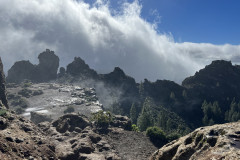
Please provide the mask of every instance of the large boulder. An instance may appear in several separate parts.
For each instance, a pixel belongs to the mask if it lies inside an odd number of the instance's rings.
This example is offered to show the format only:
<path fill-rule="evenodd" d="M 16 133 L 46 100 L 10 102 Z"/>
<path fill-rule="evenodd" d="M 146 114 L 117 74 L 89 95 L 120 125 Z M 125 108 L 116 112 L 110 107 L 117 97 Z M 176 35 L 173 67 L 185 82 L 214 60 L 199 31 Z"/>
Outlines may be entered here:
<path fill-rule="evenodd" d="M 6 77 L 7 82 L 14 83 L 20 83 L 24 81 L 26 79 L 30 80 L 34 82 L 46 82 L 51 80 L 55 80 L 57 77 L 57 73 L 59 65 L 59 57 L 54 54 L 54 51 L 50 51 L 49 49 L 46 49 L 46 51 L 39 54 L 38 58 L 39 60 L 39 64 L 37 65 L 33 65 L 31 62 L 27 61 L 19 61 L 17 62 L 9 69 L 7 79 Z"/>
<path fill-rule="evenodd" d="M 89 123 L 88 119 L 83 116 L 79 116 L 78 114 L 71 113 L 73 114 L 68 114 L 64 115 L 57 120 L 52 123 L 53 127 L 55 127 L 58 132 L 63 133 L 67 132 L 67 131 L 71 132 L 84 129 L 85 128 L 88 126 L 90 126 L 90 121 Z"/>
<path fill-rule="evenodd" d="M 222 159 L 239 159 L 240 153 L 240 122 L 236 122 L 234 123 L 230 123 L 205 127 L 200 128 L 189 134 L 164 146 L 155 152 L 150 158 L 150 160 L 192 160 L 199 159 L 197 160 Z"/>
<path fill-rule="evenodd" d="M 5 82 L 5 78 L 3 70 L 3 65 L 0 57 L 0 100 L 5 106 L 6 107 L 8 108 L 8 103 L 6 95 Z M 0 107 L 1 109 L 1 105 Z"/>

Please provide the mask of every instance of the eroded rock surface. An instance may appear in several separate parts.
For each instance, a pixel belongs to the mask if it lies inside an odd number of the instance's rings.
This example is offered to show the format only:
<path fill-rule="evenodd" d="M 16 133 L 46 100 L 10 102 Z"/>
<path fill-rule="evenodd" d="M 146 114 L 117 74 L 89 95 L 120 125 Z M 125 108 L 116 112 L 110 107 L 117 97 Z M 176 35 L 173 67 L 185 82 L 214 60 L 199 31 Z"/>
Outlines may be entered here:
<path fill-rule="evenodd" d="M 6 96 L 5 82 L 5 78 L 3 70 L 3 65 L 0 57 L 0 100 L 5 106 L 6 107 L 8 108 L 8 102 Z M 1 109 L 1 105 L 0 107 Z"/>
<path fill-rule="evenodd" d="M 205 127 L 200 128 L 189 134 L 164 146 L 153 154 L 150 158 L 150 160 L 205 160 L 214 159 L 218 160 L 223 159 L 232 159 L 236 160 L 240 158 L 240 122 L 236 122 L 234 123 L 230 123 Z"/>

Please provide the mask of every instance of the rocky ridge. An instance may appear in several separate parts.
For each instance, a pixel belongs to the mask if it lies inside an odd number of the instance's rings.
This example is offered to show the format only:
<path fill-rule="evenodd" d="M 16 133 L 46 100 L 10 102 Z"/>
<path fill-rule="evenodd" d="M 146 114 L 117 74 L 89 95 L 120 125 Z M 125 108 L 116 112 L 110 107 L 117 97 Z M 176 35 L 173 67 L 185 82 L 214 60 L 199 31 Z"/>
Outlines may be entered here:
<path fill-rule="evenodd" d="M 218 125 L 203 127 L 197 129 L 191 133 L 179 139 L 167 144 L 154 153 L 150 158 L 150 160 L 196 160 L 194 159 L 201 160 L 207 160 L 212 159 L 221 160 L 219 159 L 238 160 L 240 157 L 240 122 L 236 122 L 234 123 L 229 123 Z"/>

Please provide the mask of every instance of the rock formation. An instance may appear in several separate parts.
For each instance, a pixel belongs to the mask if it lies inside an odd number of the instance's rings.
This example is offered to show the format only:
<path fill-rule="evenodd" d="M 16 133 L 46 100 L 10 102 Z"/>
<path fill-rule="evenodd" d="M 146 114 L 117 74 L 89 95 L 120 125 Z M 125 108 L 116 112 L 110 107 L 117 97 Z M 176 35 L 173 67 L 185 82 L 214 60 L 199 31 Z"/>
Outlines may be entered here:
<path fill-rule="evenodd" d="M 97 79 L 98 77 L 98 75 L 96 71 L 92 69 L 79 57 L 75 57 L 73 62 L 67 65 L 66 73 L 71 75 L 72 76 L 77 77 L 81 77 L 83 79 L 89 79 L 89 78 L 93 79 Z"/>
<path fill-rule="evenodd" d="M 39 54 L 38 59 L 39 59 L 39 63 L 35 68 L 34 73 L 33 80 L 39 82 L 44 82 L 52 80 L 55 80 L 57 77 L 57 73 L 59 65 L 59 57 L 54 54 L 54 51 L 50 51 L 49 49 L 46 49 L 46 51 Z"/>
<path fill-rule="evenodd" d="M 8 108 L 8 102 L 6 97 L 5 84 L 5 78 L 3 70 L 3 65 L 0 57 L 0 103 L 3 103 L 5 106 L 6 107 Z M 1 105 L 0 107 L 1 109 Z"/>
<path fill-rule="evenodd" d="M 231 159 L 235 160 L 239 159 L 240 155 L 240 122 L 236 122 L 234 123 L 228 123 L 224 124 L 205 127 L 198 128 L 193 132 L 177 140 L 171 142 L 167 144 L 154 153 L 150 158 L 150 160 L 201 160 L 218 159 L 216 160 L 225 159 Z"/>
<path fill-rule="evenodd" d="M 0 108 L 0 160 L 17 159 L 39 159 L 54 160 L 58 158 L 55 153 L 55 149 L 48 139 L 48 137 L 44 135 L 42 131 L 31 122 L 22 117 L 18 116 L 13 112 L 6 109 Z M 7 101 L 5 93 L 4 79 L 3 68 L 2 63 L 0 58 L 0 99 L 7 107 Z"/>
<path fill-rule="evenodd" d="M 6 77 L 7 82 L 14 83 L 19 83 L 25 80 L 26 79 L 32 79 L 32 75 L 34 70 L 34 66 L 31 62 L 27 61 L 17 61 L 19 62 L 15 62 L 13 66 L 8 70 L 8 74 L 7 79 Z"/>
<path fill-rule="evenodd" d="M 14 113 L 10 111 L 6 111 L 6 113 L 0 115 L 0 159 L 2 160 L 17 159 L 38 159 L 53 160 L 57 159 L 57 155 L 55 153 L 55 146 L 50 142 L 49 137 L 44 134 L 41 130 L 30 121 L 20 116 L 18 116 Z"/>
<path fill-rule="evenodd" d="M 30 80 L 34 82 L 46 82 L 51 80 L 55 80 L 57 77 L 57 73 L 59 65 L 59 60 L 58 56 L 55 55 L 53 51 L 51 51 L 48 49 L 46 49 L 46 51 L 39 54 L 38 58 L 39 60 L 39 64 L 37 65 L 33 65 L 31 62 L 27 61 L 19 61 L 17 62 L 9 69 L 7 79 L 6 77 L 7 82 L 14 83 L 18 83 L 22 82 L 26 79 Z"/>

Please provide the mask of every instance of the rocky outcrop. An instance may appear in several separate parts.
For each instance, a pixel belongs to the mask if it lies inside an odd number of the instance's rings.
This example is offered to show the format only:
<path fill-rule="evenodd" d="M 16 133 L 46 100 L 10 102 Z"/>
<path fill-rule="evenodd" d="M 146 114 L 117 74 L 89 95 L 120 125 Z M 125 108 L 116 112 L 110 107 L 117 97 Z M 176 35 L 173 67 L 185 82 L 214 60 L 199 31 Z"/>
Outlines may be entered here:
<path fill-rule="evenodd" d="M 205 127 L 200 128 L 189 134 L 164 146 L 154 153 L 150 158 L 150 160 L 196 160 L 194 159 L 200 160 L 219 159 L 217 160 L 224 159 L 239 159 L 240 155 L 240 122 L 236 122 L 234 123 L 230 123 Z"/>
<path fill-rule="evenodd" d="M 51 140 L 55 145 L 57 153 L 60 159 L 64 160 L 73 159 L 86 159 L 93 160 L 97 159 L 101 160 L 105 160 L 109 159 L 116 160 L 120 159 L 115 150 L 108 143 L 107 139 L 102 136 L 103 135 L 98 134 L 96 129 L 92 125 L 86 117 L 81 115 L 76 114 L 67 114 L 61 117 L 57 120 L 50 124 L 46 122 L 38 124 L 39 126 L 47 135 L 51 136 Z"/>
<path fill-rule="evenodd" d="M 30 80 L 34 82 L 45 82 L 56 79 L 57 77 L 57 73 L 59 65 L 59 60 L 58 56 L 55 55 L 53 51 L 51 51 L 48 49 L 46 49 L 46 51 L 39 54 L 38 58 L 39 60 L 39 64 L 37 65 L 33 65 L 31 62 L 27 61 L 19 61 L 17 62 L 9 69 L 7 79 L 6 77 L 7 82 L 12 83 L 18 83 L 22 82 L 26 79 Z"/>
<path fill-rule="evenodd" d="M 0 57 L 0 102 L 2 102 L 5 106 L 6 107 L 8 108 L 8 103 L 6 95 L 5 82 L 5 78 L 3 70 L 3 65 Z M 1 109 L 1 105 L 0 107 Z"/>
<path fill-rule="evenodd" d="M 59 57 L 54 54 L 54 51 L 50 51 L 49 49 L 46 49 L 46 51 L 39 54 L 38 59 L 39 59 L 39 63 L 36 67 L 34 71 L 37 74 L 34 74 L 33 79 L 34 81 L 39 82 L 44 82 L 52 80 L 55 80 L 57 77 L 57 73 L 59 65 Z"/>
<path fill-rule="evenodd" d="M 55 148 L 54 146 L 49 139 L 49 137 L 44 134 L 41 130 L 30 121 L 20 116 L 18 116 L 13 112 L 7 110 L 6 109 L 4 114 L 1 110 L 0 121 L 0 159 L 2 160 L 15 159 L 37 159 L 54 160 L 58 157 L 55 153 Z"/>
<path fill-rule="evenodd" d="M 8 74 L 7 79 L 6 77 L 7 82 L 14 83 L 19 83 L 25 80 L 26 79 L 32 79 L 32 75 L 34 71 L 34 67 L 35 67 L 31 62 L 27 61 L 17 61 L 19 62 L 15 62 L 13 66 L 8 70 Z"/>
<path fill-rule="evenodd" d="M 83 60 L 79 57 L 75 57 L 73 62 L 67 65 L 66 73 L 72 75 L 70 76 L 79 77 L 83 79 L 98 79 L 98 75 L 96 71 L 92 69 L 86 64 L 84 60 Z"/>

